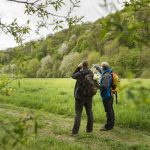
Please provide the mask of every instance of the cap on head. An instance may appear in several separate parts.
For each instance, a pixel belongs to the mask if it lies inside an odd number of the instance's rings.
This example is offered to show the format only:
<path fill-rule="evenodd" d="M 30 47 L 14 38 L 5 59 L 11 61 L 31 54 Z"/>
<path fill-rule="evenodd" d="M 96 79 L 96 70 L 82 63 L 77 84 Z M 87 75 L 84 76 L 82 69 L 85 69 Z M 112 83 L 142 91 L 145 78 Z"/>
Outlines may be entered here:
<path fill-rule="evenodd" d="M 105 70 L 109 68 L 110 68 L 110 66 L 108 62 L 102 62 L 101 65 L 101 67 Z"/>
<path fill-rule="evenodd" d="M 88 68 L 88 61 L 87 60 L 83 60 L 82 63 L 82 67 L 84 68 Z"/>

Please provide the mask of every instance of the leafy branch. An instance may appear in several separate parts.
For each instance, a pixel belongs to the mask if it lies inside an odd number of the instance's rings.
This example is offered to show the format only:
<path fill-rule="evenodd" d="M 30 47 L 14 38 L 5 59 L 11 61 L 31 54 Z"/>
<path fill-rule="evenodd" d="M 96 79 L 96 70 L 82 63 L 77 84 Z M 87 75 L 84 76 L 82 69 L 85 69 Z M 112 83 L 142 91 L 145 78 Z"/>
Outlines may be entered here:
<path fill-rule="evenodd" d="M 9 23 L 11 24 L 2 23 L 1 19 L 0 22 L 0 30 L 4 32 L 6 34 L 11 34 L 14 38 L 17 43 L 22 43 L 22 42 L 24 35 L 29 33 L 31 29 L 30 29 L 28 20 L 26 25 L 24 25 L 20 26 L 17 21 L 17 19 L 14 19 L 13 22 Z"/>
<path fill-rule="evenodd" d="M 14 121 L 6 121 L 0 120 L 1 128 L 0 126 L 0 131 L 2 131 L 4 133 L 0 142 L 0 145 L 4 148 L 2 149 L 6 149 L 10 148 L 13 149 L 18 145 L 26 146 L 26 144 L 28 141 L 28 140 L 37 135 L 38 128 L 38 124 L 36 116 L 32 113 L 30 112 L 26 112 L 25 114 Z M 31 122 L 32 124 L 32 131 L 31 128 Z"/>
<path fill-rule="evenodd" d="M 100 37 L 102 41 L 112 39 L 118 36 L 120 41 L 121 42 L 127 45 L 131 45 L 129 46 L 133 48 L 135 47 L 139 47 L 140 48 L 142 44 L 148 45 L 148 40 L 147 40 L 149 37 L 147 33 L 149 33 L 149 27 L 148 29 L 149 23 L 149 19 L 150 21 L 149 15 L 148 15 L 150 11 L 149 10 L 150 4 L 148 0 L 132 0 L 129 2 L 125 1 L 124 3 L 125 9 L 124 7 L 123 13 L 117 13 L 113 14 L 106 19 L 101 21 L 102 27 L 103 25 L 103 30 L 101 33 Z M 105 9 L 110 5 L 112 4 L 107 3 L 107 0 L 103 0 L 105 4 L 100 6 L 104 8 Z M 111 32 L 111 36 L 106 33 Z M 145 17 L 145 15 L 147 16 L 149 17 Z"/>
<path fill-rule="evenodd" d="M 59 14 L 61 10 L 62 11 L 66 8 L 67 10 L 67 6 L 64 0 L 37 0 L 33 1 L 25 0 L 24 1 L 20 0 L 7 0 L 7 1 L 15 3 L 23 4 L 25 7 L 24 14 L 31 15 L 31 16 L 35 15 L 38 17 L 37 26 L 36 24 L 37 29 L 35 30 L 39 35 L 39 30 L 40 32 L 41 28 L 47 28 L 52 25 L 53 26 L 54 26 L 53 30 L 57 30 L 61 28 L 63 28 L 64 23 L 67 23 L 69 28 L 70 26 L 81 22 L 83 17 L 79 17 L 75 15 L 72 15 L 72 11 L 73 13 L 75 9 L 76 8 L 80 7 L 80 0 L 69 0 L 69 8 L 66 14 L 62 15 Z M 12 23 L 8 24 L 5 23 L 0 20 L 0 30 L 6 34 L 11 34 L 14 38 L 17 43 L 22 43 L 23 40 L 25 35 L 30 33 L 31 30 L 30 25 L 30 21 L 27 21 L 26 25 L 19 26 L 17 19 L 14 19 L 14 20 Z"/>

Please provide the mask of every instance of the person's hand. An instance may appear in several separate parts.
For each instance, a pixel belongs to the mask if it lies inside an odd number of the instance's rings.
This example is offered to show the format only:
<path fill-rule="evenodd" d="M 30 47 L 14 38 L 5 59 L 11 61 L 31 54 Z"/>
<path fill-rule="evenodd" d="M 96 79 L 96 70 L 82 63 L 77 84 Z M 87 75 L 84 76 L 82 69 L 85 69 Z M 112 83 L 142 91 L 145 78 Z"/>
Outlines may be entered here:
<path fill-rule="evenodd" d="M 77 66 L 80 68 L 82 68 L 82 62 Z"/>
<path fill-rule="evenodd" d="M 100 66 L 98 65 L 94 65 L 95 69 L 98 70 L 100 69 Z"/>

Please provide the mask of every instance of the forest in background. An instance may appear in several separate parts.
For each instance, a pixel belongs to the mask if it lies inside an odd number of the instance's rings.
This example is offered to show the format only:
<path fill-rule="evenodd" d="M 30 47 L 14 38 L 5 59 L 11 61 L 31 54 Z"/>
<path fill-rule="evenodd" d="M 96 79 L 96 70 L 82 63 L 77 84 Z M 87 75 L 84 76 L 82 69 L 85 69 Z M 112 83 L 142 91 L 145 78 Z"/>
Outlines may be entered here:
<path fill-rule="evenodd" d="M 108 61 L 111 65 L 114 71 L 116 72 L 123 78 L 129 77 L 134 78 L 150 78 L 150 41 L 149 43 L 150 35 L 150 12 L 149 5 L 145 5 L 148 0 L 143 0 L 142 3 L 129 5 L 127 2 L 124 9 L 120 11 L 100 19 L 93 23 L 88 22 L 78 25 L 72 26 L 68 29 L 63 30 L 54 34 L 50 34 L 45 38 L 40 39 L 36 41 L 31 41 L 24 44 L 20 46 L 13 48 L 9 48 L 4 51 L 0 51 L 0 70 L 2 74 L 16 74 L 20 75 L 24 77 L 35 78 L 48 78 L 69 77 L 79 63 L 84 59 L 88 59 L 90 66 L 95 63 L 97 64 L 103 61 Z"/>

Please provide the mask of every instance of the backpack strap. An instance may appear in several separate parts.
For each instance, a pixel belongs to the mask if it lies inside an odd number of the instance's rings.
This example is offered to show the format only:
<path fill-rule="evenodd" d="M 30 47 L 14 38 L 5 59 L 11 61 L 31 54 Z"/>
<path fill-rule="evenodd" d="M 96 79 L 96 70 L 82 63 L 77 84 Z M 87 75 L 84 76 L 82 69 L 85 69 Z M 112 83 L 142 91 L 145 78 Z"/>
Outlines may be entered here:
<path fill-rule="evenodd" d="M 114 96 L 116 100 L 116 104 L 118 104 L 118 94 L 116 90 L 111 90 L 111 92 L 114 99 Z"/>
<path fill-rule="evenodd" d="M 118 104 L 118 95 L 117 90 L 115 94 L 116 100 L 116 104 Z"/>

